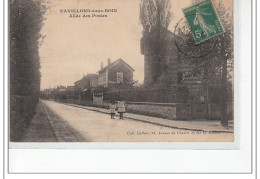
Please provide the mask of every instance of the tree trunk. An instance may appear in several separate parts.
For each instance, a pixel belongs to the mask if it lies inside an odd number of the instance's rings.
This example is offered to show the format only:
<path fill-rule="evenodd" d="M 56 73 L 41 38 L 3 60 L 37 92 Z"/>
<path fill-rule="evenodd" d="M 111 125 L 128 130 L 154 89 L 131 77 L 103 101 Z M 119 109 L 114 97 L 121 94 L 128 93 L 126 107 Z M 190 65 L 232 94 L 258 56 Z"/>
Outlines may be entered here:
<path fill-rule="evenodd" d="M 228 127 L 227 109 L 227 61 L 225 58 L 223 62 L 222 77 L 222 103 L 221 114 L 222 112 L 221 121 L 221 125 L 225 127 Z"/>
<path fill-rule="evenodd" d="M 208 77 L 209 79 L 208 75 L 209 71 L 208 67 L 204 67 L 204 80 L 206 80 L 206 100 L 205 98 L 206 102 L 205 100 L 206 105 L 206 109 L 207 115 L 206 114 L 207 120 L 210 120 L 209 107 L 209 81 Z"/>

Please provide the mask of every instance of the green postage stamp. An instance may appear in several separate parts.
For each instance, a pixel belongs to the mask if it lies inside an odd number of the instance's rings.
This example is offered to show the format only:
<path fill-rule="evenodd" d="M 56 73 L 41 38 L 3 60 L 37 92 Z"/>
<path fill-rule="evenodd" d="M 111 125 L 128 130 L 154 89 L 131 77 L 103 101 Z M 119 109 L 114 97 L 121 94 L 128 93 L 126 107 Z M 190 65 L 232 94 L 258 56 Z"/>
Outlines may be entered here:
<path fill-rule="evenodd" d="M 201 42 L 211 38 L 217 35 L 224 33 L 224 30 L 218 17 L 211 1 L 212 0 L 205 0 L 190 7 L 183 9 L 186 19 L 193 35 L 196 43 L 197 44 Z"/>

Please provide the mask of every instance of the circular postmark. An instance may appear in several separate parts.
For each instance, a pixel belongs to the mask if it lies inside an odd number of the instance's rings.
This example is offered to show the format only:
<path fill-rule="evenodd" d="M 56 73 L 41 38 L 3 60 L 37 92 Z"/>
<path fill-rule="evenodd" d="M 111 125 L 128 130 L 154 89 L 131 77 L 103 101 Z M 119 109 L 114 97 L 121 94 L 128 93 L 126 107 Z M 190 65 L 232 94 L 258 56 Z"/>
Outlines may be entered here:
<path fill-rule="evenodd" d="M 196 44 L 192 33 L 190 29 L 190 28 L 185 20 L 185 17 L 179 20 L 179 21 L 176 25 L 174 30 L 175 38 L 175 43 L 177 48 L 180 52 L 186 56 L 193 58 L 202 58 L 210 54 L 213 50 L 217 43 L 217 39 L 216 38 L 212 38 L 204 41 L 198 44 Z"/>

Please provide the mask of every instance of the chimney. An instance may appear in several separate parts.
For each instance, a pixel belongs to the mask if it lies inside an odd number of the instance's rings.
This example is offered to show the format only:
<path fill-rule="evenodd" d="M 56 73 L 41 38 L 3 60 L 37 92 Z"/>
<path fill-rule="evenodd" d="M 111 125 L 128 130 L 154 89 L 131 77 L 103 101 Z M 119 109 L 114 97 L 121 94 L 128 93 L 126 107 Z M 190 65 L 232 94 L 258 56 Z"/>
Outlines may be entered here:
<path fill-rule="evenodd" d="M 110 57 L 109 59 L 108 57 L 108 65 L 110 65 L 111 61 Z"/>
<path fill-rule="evenodd" d="M 101 62 L 101 71 L 103 68 L 103 62 Z"/>

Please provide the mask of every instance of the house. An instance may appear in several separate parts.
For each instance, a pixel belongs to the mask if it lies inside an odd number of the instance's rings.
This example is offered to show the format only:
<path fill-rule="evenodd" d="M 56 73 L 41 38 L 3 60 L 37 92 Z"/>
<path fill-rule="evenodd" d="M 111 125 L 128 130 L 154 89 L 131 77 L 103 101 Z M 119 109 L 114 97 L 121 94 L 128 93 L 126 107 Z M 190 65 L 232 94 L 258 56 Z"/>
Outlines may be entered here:
<path fill-rule="evenodd" d="M 75 87 L 75 91 L 77 92 L 81 92 L 85 90 L 92 89 L 98 87 L 98 74 L 88 74 L 85 76 L 83 76 L 83 78 L 79 80 L 74 83 Z"/>
<path fill-rule="evenodd" d="M 110 59 L 108 59 L 108 63 L 107 66 L 103 67 L 103 63 L 101 63 L 101 68 L 99 72 L 98 70 L 98 86 L 106 87 L 113 86 L 113 84 L 127 83 L 133 81 L 133 75 L 134 69 L 125 62 L 124 60 L 120 59 L 117 60 L 111 63 Z"/>
<path fill-rule="evenodd" d="M 75 86 L 67 86 L 66 90 L 66 94 L 65 92 L 67 100 L 70 99 L 76 98 L 75 90 Z"/>
<path fill-rule="evenodd" d="M 98 87 L 98 74 L 88 74 L 86 75 L 87 76 L 83 75 L 83 78 L 79 80 L 74 83 L 75 87 L 75 94 L 79 100 L 84 100 L 82 99 L 91 100 L 93 90 Z"/>

